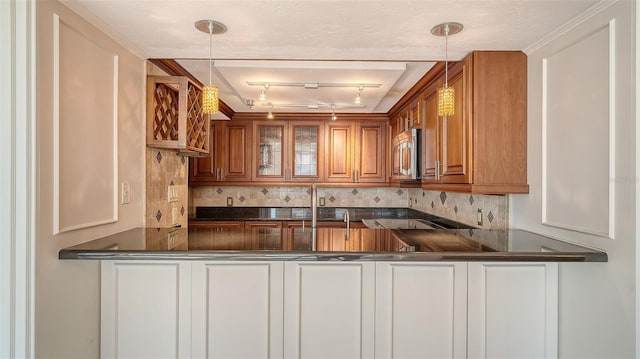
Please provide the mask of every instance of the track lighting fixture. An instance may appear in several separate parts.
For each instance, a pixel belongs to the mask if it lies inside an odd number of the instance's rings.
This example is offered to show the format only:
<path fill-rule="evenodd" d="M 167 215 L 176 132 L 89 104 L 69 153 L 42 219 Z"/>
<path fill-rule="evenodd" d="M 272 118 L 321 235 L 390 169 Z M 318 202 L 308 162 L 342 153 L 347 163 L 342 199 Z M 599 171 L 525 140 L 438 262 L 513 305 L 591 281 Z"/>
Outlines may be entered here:
<path fill-rule="evenodd" d="M 360 104 L 361 102 L 361 95 L 364 87 L 360 86 L 358 87 L 358 91 L 354 101 L 356 104 Z"/>
<path fill-rule="evenodd" d="M 268 84 L 264 84 L 264 89 L 262 89 L 259 96 L 259 100 L 262 101 L 266 101 L 267 97 L 266 93 L 269 88 L 270 85 Z"/>
<path fill-rule="evenodd" d="M 273 108 L 273 104 L 271 103 L 269 103 L 269 110 L 267 115 L 267 119 L 272 120 L 270 119 L 274 119 L 274 116 L 272 112 Z"/>
<path fill-rule="evenodd" d="M 370 83 L 329 83 L 307 82 L 245 82 L 249 86 L 263 86 L 267 89 L 271 86 L 299 87 L 307 89 L 317 89 L 322 87 L 353 88 L 363 89 L 366 88 L 378 88 L 382 86 L 382 84 Z"/>

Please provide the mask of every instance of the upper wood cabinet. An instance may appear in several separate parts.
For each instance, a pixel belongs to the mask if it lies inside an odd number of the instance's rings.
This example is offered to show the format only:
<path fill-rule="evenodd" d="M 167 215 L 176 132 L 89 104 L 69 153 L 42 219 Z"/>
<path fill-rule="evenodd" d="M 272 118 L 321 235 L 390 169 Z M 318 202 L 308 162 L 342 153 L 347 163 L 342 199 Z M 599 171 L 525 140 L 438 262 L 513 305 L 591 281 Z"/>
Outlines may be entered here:
<path fill-rule="evenodd" d="M 386 123 L 382 122 L 376 122 L 360 121 L 355 124 L 356 146 L 357 155 L 356 166 L 356 182 L 364 183 L 365 182 L 382 183 L 386 182 L 386 155 L 387 151 L 386 132 Z"/>
<path fill-rule="evenodd" d="M 409 127 L 412 128 L 420 129 L 422 126 L 422 117 L 420 111 L 421 106 L 421 102 L 418 99 L 410 103 L 408 111 L 408 119 Z"/>
<path fill-rule="evenodd" d="M 454 111 L 454 115 L 442 117 L 437 115 L 437 89 L 441 87 L 444 82 L 443 80 L 438 81 L 424 92 L 421 100 L 423 112 L 421 117 L 423 118 L 423 183 L 470 184 L 471 180 L 470 168 L 471 128 L 469 108 L 470 82 L 469 72 L 470 64 L 466 61 L 461 61 L 450 69 L 448 85 L 454 88 L 456 98 Z"/>
<path fill-rule="evenodd" d="M 255 139 L 253 143 L 253 181 L 273 181 L 277 182 L 288 181 L 295 181 L 316 182 L 323 178 L 322 168 L 323 160 L 321 155 L 322 149 L 323 122 L 311 121 L 255 121 L 253 130 Z"/>
<path fill-rule="evenodd" d="M 196 158 L 192 158 L 190 164 L 190 184 L 209 184 L 215 182 L 245 182 L 251 180 L 251 153 L 252 129 L 251 122 L 245 121 L 211 121 L 211 132 L 209 148 L 213 149 L 211 154 L 206 157 Z"/>
<path fill-rule="evenodd" d="M 443 76 L 426 88 L 421 97 L 423 124 L 423 180 L 422 187 L 426 189 L 495 194 L 508 193 L 528 193 L 526 166 L 526 107 L 527 71 L 526 55 L 518 51 L 476 51 L 452 67 L 449 73 L 449 85 L 455 89 L 456 103 L 454 116 L 437 117 L 437 88 L 442 86 Z"/>
<path fill-rule="evenodd" d="M 347 121 L 343 122 L 328 123 L 326 127 L 327 161 L 326 182 L 354 183 L 386 183 L 386 177 L 387 142 L 386 133 L 387 123 L 383 121 Z"/>
<path fill-rule="evenodd" d="M 202 156 L 210 153 L 209 128 L 209 118 L 203 114 L 201 96 L 202 90 L 200 86 L 184 76 L 156 76 L 148 75 L 147 80 L 147 146 L 152 147 L 177 150 L 179 154 L 190 156 Z"/>

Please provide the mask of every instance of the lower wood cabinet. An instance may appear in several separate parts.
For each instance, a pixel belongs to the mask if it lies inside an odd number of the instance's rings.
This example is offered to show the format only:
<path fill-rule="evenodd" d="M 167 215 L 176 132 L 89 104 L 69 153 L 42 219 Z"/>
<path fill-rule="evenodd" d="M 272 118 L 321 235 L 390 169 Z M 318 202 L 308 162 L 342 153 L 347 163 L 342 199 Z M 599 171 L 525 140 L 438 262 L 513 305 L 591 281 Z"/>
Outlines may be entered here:
<path fill-rule="evenodd" d="M 103 358 L 453 358 L 557 358 L 558 292 L 558 263 L 492 262 L 287 262 L 276 261 L 250 262 L 228 261 L 104 261 L 102 265 L 101 354 Z"/>

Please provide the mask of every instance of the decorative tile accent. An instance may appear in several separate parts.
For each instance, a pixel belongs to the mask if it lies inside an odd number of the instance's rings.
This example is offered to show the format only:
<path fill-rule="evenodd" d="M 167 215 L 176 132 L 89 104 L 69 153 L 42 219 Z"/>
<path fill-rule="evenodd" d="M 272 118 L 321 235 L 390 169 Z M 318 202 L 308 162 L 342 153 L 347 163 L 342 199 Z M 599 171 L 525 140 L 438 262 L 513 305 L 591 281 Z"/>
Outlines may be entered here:
<path fill-rule="evenodd" d="M 456 204 L 454 207 L 454 211 L 457 215 L 458 211 L 458 208 Z"/>
<path fill-rule="evenodd" d="M 311 188 L 308 188 L 306 191 L 307 194 L 310 195 L 311 195 L 312 191 Z"/>
<path fill-rule="evenodd" d="M 159 221 L 160 223 L 161 217 L 162 219 L 162 214 L 160 210 L 158 210 L 155 217 L 158 223 Z"/>
<path fill-rule="evenodd" d="M 447 196 L 445 192 L 441 192 L 440 195 L 440 199 L 442 204 L 444 205 L 447 198 Z"/>
<path fill-rule="evenodd" d="M 156 161 L 157 159 L 158 163 L 161 163 L 163 157 L 161 153 L 162 152 L 158 152 L 156 156 Z"/>
<path fill-rule="evenodd" d="M 331 202 L 335 202 L 336 198 L 334 196 L 330 196 L 332 197 L 329 197 L 329 201 Z"/>
<path fill-rule="evenodd" d="M 287 202 L 291 201 L 291 199 L 288 195 L 284 198 L 285 202 Z"/>
<path fill-rule="evenodd" d="M 422 191 L 422 197 L 425 197 L 425 191 Z"/>
<path fill-rule="evenodd" d="M 396 191 L 397 195 L 400 196 L 405 192 L 401 189 L 398 189 L 398 191 Z"/>
<path fill-rule="evenodd" d="M 355 196 L 355 195 L 359 194 L 358 193 L 357 189 L 353 189 L 351 193 Z"/>
<path fill-rule="evenodd" d="M 491 224 L 493 222 L 494 216 L 492 212 L 493 211 L 489 211 L 489 215 L 488 213 L 487 218 Z"/>
<path fill-rule="evenodd" d="M 469 235 L 472 236 L 473 236 L 474 233 L 473 229 L 470 228 L 469 231 Z"/>
<path fill-rule="evenodd" d="M 242 203 L 243 202 L 247 199 L 243 196 L 240 196 L 239 199 Z"/>
<path fill-rule="evenodd" d="M 221 188 L 217 188 L 216 193 L 219 195 L 223 193 L 223 190 Z"/>
<path fill-rule="evenodd" d="M 475 201 L 472 194 L 471 196 L 470 194 L 469 201 L 470 205 L 473 205 L 474 201 Z"/>
<path fill-rule="evenodd" d="M 181 206 L 180 212 L 182 216 L 184 216 L 185 210 L 184 206 Z"/>
<path fill-rule="evenodd" d="M 382 200 L 377 196 L 374 198 L 374 200 L 377 204 L 378 203 Z"/>
<path fill-rule="evenodd" d="M 431 203 L 431 208 L 434 208 L 435 206 L 433 200 Z"/>
<path fill-rule="evenodd" d="M 263 188 L 261 192 L 265 195 L 267 195 L 267 194 L 269 191 L 265 188 Z"/>

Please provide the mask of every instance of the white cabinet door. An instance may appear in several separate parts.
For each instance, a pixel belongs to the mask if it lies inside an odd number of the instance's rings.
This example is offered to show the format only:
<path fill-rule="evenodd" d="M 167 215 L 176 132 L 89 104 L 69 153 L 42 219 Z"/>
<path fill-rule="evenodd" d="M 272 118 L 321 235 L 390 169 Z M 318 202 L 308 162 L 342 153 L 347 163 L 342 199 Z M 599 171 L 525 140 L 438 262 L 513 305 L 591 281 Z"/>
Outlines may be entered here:
<path fill-rule="evenodd" d="M 325 359 L 370 358 L 374 357 L 375 273 L 375 262 L 286 262 L 285 267 L 285 292 L 284 353 L 286 358 L 320 358 Z"/>
<path fill-rule="evenodd" d="M 469 264 L 468 309 L 468 344 L 469 358 L 557 358 L 558 304 L 558 284 L 557 263 L 473 263 Z"/>
<path fill-rule="evenodd" d="M 106 358 L 191 358 L 191 305 L 190 301 L 191 289 L 191 281 L 190 264 L 170 261 L 102 261 L 101 342 L 101 357 Z"/>
<path fill-rule="evenodd" d="M 453 263 L 431 262 L 424 263 L 390 262 L 386 263 L 378 262 L 376 266 L 376 310 L 375 357 L 380 358 L 466 358 L 467 263 Z"/>
<path fill-rule="evenodd" d="M 193 262 L 193 303 L 193 358 L 282 358 L 283 334 L 283 262 L 242 262 Z"/>

